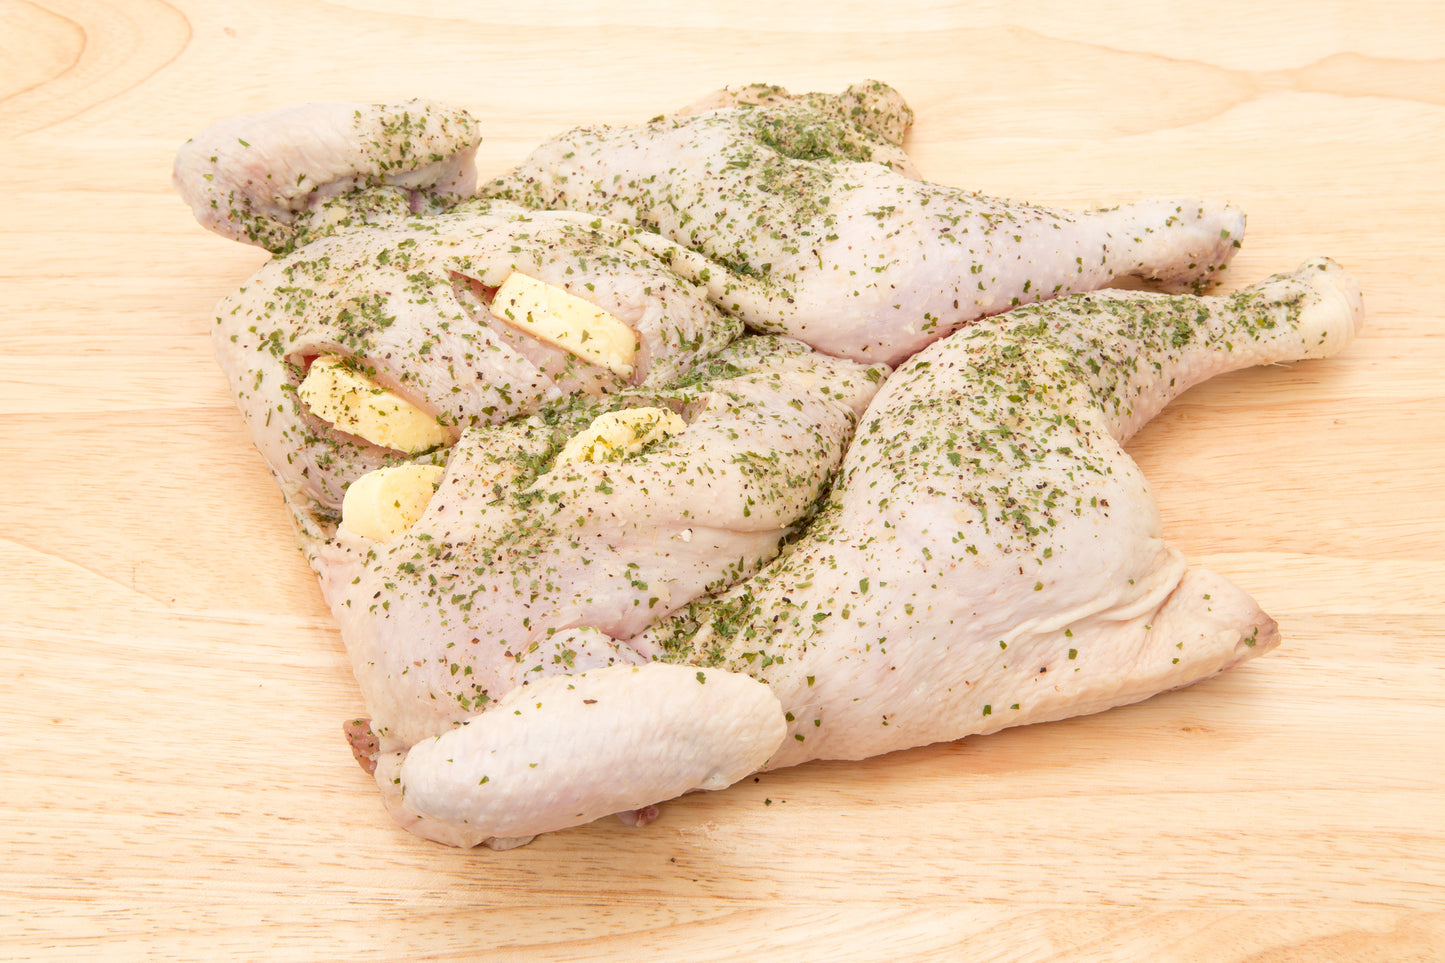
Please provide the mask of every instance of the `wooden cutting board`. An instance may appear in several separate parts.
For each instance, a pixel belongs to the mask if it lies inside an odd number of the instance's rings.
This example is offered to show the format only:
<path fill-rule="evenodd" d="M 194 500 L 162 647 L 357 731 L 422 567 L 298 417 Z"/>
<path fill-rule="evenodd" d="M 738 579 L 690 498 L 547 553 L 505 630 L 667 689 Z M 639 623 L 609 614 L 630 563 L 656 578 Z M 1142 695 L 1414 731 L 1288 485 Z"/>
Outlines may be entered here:
<path fill-rule="evenodd" d="M 0 957 L 9 958 L 1376 961 L 1445 960 L 1445 551 L 1445 388 L 1445 338 L 1445 5 L 1269 0 L 1238 6 L 1090 2 L 889 4 L 812 0 L 789 4 L 555 3 L 0 0 L 0 747 Z M 220 117 L 309 100 L 429 97 L 466 107 L 484 122 L 483 171 L 502 170 L 542 139 L 580 122 L 636 122 L 731 83 L 834 90 L 867 77 L 892 82 L 918 113 L 908 147 L 929 179 L 1035 202 L 1087 208 L 1159 193 L 1229 198 L 1249 212 L 1249 235 L 1226 283 L 1238 286 L 1324 253 L 1360 278 L 1370 315 L 1365 336 L 1334 360 L 1242 372 L 1189 392 L 1130 446 L 1156 490 L 1168 533 L 1187 553 L 1248 587 L 1283 626 L 1284 647 L 1223 678 L 1109 713 L 846 764 L 814 763 L 674 802 L 644 831 L 606 820 L 503 853 L 445 850 L 396 829 L 341 739 L 341 721 L 363 712 L 336 633 L 211 356 L 211 308 L 265 257 L 202 231 L 169 188 L 170 160 L 181 141 Z"/>

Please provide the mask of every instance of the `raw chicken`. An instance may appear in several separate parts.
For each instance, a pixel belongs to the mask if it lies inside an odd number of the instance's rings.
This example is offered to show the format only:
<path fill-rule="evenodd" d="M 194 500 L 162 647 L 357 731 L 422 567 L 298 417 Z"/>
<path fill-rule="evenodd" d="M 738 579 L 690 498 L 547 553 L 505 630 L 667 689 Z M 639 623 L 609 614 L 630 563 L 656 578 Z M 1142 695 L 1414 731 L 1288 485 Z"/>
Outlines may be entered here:
<path fill-rule="evenodd" d="M 344 522 L 332 538 L 316 538 L 310 553 L 351 658 L 381 751 L 397 751 L 464 721 L 522 683 L 610 664 L 634 665 L 647 661 L 623 642 L 695 598 L 741 579 L 778 553 L 780 541 L 812 510 L 843 456 L 857 418 L 887 372 L 818 354 L 796 341 L 753 335 L 731 346 L 688 378 L 665 389 L 624 391 L 599 403 L 567 402 L 503 426 L 467 429 L 449 453 L 446 470 L 425 511 L 403 535 L 382 541 L 357 535 Z M 565 443 L 605 411 L 645 407 L 676 410 L 687 423 L 680 431 L 613 460 L 561 463 Z"/>
<path fill-rule="evenodd" d="M 386 807 L 400 825 L 420 836 L 453 846 L 504 849 L 527 843 L 543 829 L 580 825 L 613 813 L 634 824 L 647 821 L 651 801 L 674 798 L 690 791 L 722 789 L 762 767 L 787 730 L 783 710 L 768 686 L 742 674 L 655 663 L 621 666 L 570 676 L 549 676 L 513 692 L 472 723 L 401 752 L 384 753 L 376 760 L 374 775 Z"/>
<path fill-rule="evenodd" d="M 1190 567 L 1161 537 L 1159 517 L 1142 476 L 1120 445 L 1176 395 L 1212 375 L 1241 367 L 1328 356 L 1350 342 L 1362 320 L 1358 289 L 1337 265 L 1321 260 L 1222 299 L 1097 292 L 1011 313 L 961 332 L 914 357 L 891 378 L 860 426 L 837 487 L 804 538 L 756 578 L 649 633 L 657 657 L 726 668 L 764 678 L 795 718 L 771 767 L 817 758 L 859 758 L 894 749 L 1105 709 L 1205 678 L 1277 645 L 1277 626 L 1242 592 L 1214 574 Z"/>
<path fill-rule="evenodd" d="M 1358 290 L 1326 260 L 1229 296 L 1080 293 L 1129 275 L 1196 290 L 1214 278 L 1238 245 L 1244 218 L 1226 205 L 1158 200 L 1085 215 L 999 201 L 920 181 L 900 148 L 911 114 L 891 88 L 865 83 L 834 97 L 747 87 L 637 128 L 577 130 L 471 198 L 475 121 L 441 105 L 314 105 L 222 122 L 180 150 L 175 182 L 204 225 L 278 255 L 219 308 L 214 343 L 254 440 L 280 484 L 339 626 L 372 718 L 347 724 L 348 737 L 395 818 L 414 833 L 452 845 L 504 847 L 613 812 L 643 824 L 663 800 L 811 758 L 850 758 L 1103 709 L 1206 677 L 1277 644 L 1275 624 L 1229 582 L 1188 565 L 1161 538 L 1157 513 L 1121 442 L 1185 387 L 1232 367 L 1328 355 L 1346 343 L 1361 322 Z"/>
<path fill-rule="evenodd" d="M 444 426 L 452 440 L 468 425 L 500 423 L 577 393 L 595 396 L 631 385 L 668 384 L 736 338 L 742 326 L 720 313 L 694 284 L 678 276 L 654 255 L 629 241 L 633 230 L 601 218 L 524 209 L 509 203 L 472 203 L 463 212 L 451 209 L 474 181 L 475 124 L 465 113 L 418 101 L 406 105 L 314 104 L 226 120 L 206 130 L 177 153 L 174 180 L 202 223 L 225 236 L 261 243 L 279 254 L 219 305 L 212 343 L 255 441 L 301 523 L 330 533 L 346 486 L 360 474 L 399 460 L 399 452 L 338 428 L 312 412 L 297 390 L 315 357 L 339 356 Z M 625 377 L 520 330 L 491 311 L 496 290 L 515 271 L 560 288 L 614 315 L 636 336 L 636 358 Z"/>
<path fill-rule="evenodd" d="M 1121 292 L 1081 295 L 1011 312 L 956 333 L 909 360 L 888 380 L 864 415 L 836 486 L 804 534 L 759 574 L 654 625 L 630 644 L 659 662 L 699 669 L 699 693 L 732 676 L 760 679 L 779 702 L 740 699 L 720 742 L 689 741 L 684 772 L 736 773 L 733 732 L 751 733 L 753 751 L 770 738 L 780 710 L 787 729 L 762 768 L 777 768 L 815 758 L 857 759 L 887 751 L 1101 710 L 1204 679 L 1276 646 L 1277 626 L 1246 594 L 1216 574 L 1189 566 L 1161 537 L 1159 517 L 1140 473 L 1120 444 L 1179 392 L 1215 374 L 1244 366 L 1323 357 L 1348 344 L 1362 321 L 1359 291 L 1339 267 L 1322 259 L 1222 299 Z M 674 673 L 655 694 L 652 680 L 628 666 L 575 675 L 559 700 L 558 681 L 528 709 L 524 742 L 509 709 L 531 698 L 522 694 L 386 764 L 385 779 L 398 781 L 392 804 L 419 818 L 419 830 L 457 845 L 523 837 L 568 825 L 609 806 L 641 807 L 650 793 L 687 780 L 658 761 L 673 758 L 675 733 L 697 733 L 705 720 L 673 692 L 687 678 Z M 572 748 L 593 723 L 583 696 L 593 690 L 637 708 L 634 726 L 609 721 L 608 738 L 631 740 L 590 764 Z M 556 758 L 544 783 L 534 782 L 532 762 Z"/>
<path fill-rule="evenodd" d="M 471 210 L 402 218 L 391 224 L 337 228 L 268 263 L 220 305 L 212 341 L 258 447 L 285 488 L 328 509 L 338 508 L 345 486 L 361 473 L 397 460 L 398 453 L 337 429 L 312 413 L 296 390 L 313 358 L 331 354 L 353 359 L 375 380 L 435 417 L 454 434 L 470 425 L 500 423 L 572 394 L 598 395 L 632 385 L 668 384 L 733 340 L 740 325 L 722 316 L 690 282 L 679 278 L 647 252 L 618 245 L 618 232 L 592 218 L 585 222 L 566 212 L 531 212 L 501 203 Z M 492 292 L 514 270 L 581 296 L 621 319 L 635 333 L 639 347 L 633 373 L 625 378 L 516 330 L 489 310 Z"/>
<path fill-rule="evenodd" d="M 263 246 L 277 254 L 303 240 L 316 212 L 328 210 L 328 202 L 341 199 L 329 212 L 340 219 L 362 216 L 364 210 L 353 195 L 360 188 L 385 186 L 393 190 L 383 207 L 396 212 L 436 211 L 473 192 L 475 181 L 474 154 L 480 139 L 476 122 L 464 112 L 419 100 L 403 104 L 312 103 L 231 118 L 212 125 L 177 151 L 173 177 L 174 185 L 202 224 L 223 236 Z"/>
<path fill-rule="evenodd" d="M 1171 289 L 1198 288 L 1214 279 L 1238 248 L 1245 227 L 1242 213 L 1228 205 L 1198 200 L 1157 199 L 1086 213 L 1032 206 L 920 181 L 900 146 L 913 115 L 895 89 L 873 82 L 854 85 L 839 95 L 788 95 L 778 87 L 746 87 L 636 127 L 583 127 L 541 146 L 517 169 L 484 185 L 481 192 L 543 208 L 565 207 L 604 215 L 663 235 L 648 240 L 677 270 L 708 286 L 713 300 L 757 330 L 789 334 L 833 355 L 894 364 L 973 319 L 1042 299 L 1099 288 L 1129 277 L 1156 280 Z"/>

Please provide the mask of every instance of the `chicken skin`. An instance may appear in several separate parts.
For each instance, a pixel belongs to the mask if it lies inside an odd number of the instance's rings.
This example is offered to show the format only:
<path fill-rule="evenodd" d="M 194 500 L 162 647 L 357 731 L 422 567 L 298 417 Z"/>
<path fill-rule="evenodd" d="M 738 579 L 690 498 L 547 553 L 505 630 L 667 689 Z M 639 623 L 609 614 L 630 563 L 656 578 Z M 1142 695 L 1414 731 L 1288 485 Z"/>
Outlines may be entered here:
<path fill-rule="evenodd" d="M 896 749 L 1101 710 L 1201 680 L 1277 645 L 1277 626 L 1243 592 L 1215 574 L 1192 567 L 1162 537 L 1160 519 L 1145 481 L 1121 445 L 1173 397 L 1213 375 L 1247 366 L 1325 357 L 1351 341 L 1363 320 L 1359 291 L 1338 264 L 1320 259 L 1224 298 L 1100 291 L 1021 309 L 958 332 L 912 358 L 891 377 L 862 420 L 835 488 L 804 536 L 757 576 L 660 624 L 635 643 L 658 658 L 743 672 L 765 680 L 791 715 L 790 733 L 768 765 L 781 767 L 814 758 L 860 758 Z"/>
<path fill-rule="evenodd" d="M 345 731 L 397 822 L 447 845 L 503 848 L 613 813 L 643 824 L 661 801 L 812 759 L 849 759 L 1107 709 L 1206 678 L 1278 645 L 1278 626 L 1237 586 L 1189 563 L 1164 540 L 1158 511 L 1123 443 L 1182 390 L 1226 370 L 1333 355 L 1360 329 L 1360 291 L 1340 266 L 1322 258 L 1224 297 L 1203 294 L 1240 246 L 1244 216 L 1226 203 L 1154 199 L 1084 214 L 1000 200 L 921 180 L 901 147 L 913 115 L 892 87 L 864 82 L 834 96 L 740 87 L 636 127 L 576 129 L 542 146 L 517 168 L 476 185 L 477 122 L 463 111 L 424 101 L 388 105 L 316 104 L 221 121 L 178 151 L 175 185 L 206 227 L 275 255 L 218 309 L 212 343 L 256 446 L 281 487 L 370 712 Z M 1144 278 L 1164 291 L 1102 291 L 1123 278 Z"/>
<path fill-rule="evenodd" d="M 959 331 L 915 356 L 890 377 L 863 416 L 836 484 L 804 533 L 759 573 L 656 622 L 629 644 L 654 662 L 702 671 L 698 692 L 734 676 L 762 681 L 778 702 L 741 698 L 726 719 L 724 743 L 688 742 L 687 771 L 734 772 L 737 732 L 753 733 L 752 751 L 771 738 L 779 711 L 786 726 L 761 768 L 778 768 L 817 758 L 849 759 L 1107 709 L 1205 679 L 1278 645 L 1278 626 L 1241 590 L 1209 571 L 1192 567 L 1163 539 L 1157 509 L 1122 442 L 1179 393 L 1214 374 L 1251 365 L 1325 357 L 1351 341 L 1363 319 L 1358 289 L 1339 266 L 1321 259 L 1224 298 L 1115 292 L 1079 295 L 1021 309 Z M 594 813 L 588 794 L 645 806 L 647 793 L 682 778 L 661 768 L 677 732 L 696 733 L 700 720 L 675 690 L 689 681 L 684 673 L 655 684 L 632 666 L 583 672 L 566 683 L 569 694 L 606 690 L 609 699 L 638 700 L 637 725 L 627 730 L 636 767 L 609 755 L 605 771 L 565 749 L 588 730 L 590 706 L 567 699 L 542 699 L 530 706 L 527 748 L 519 755 L 499 731 L 515 726 L 507 711 L 482 713 L 386 770 L 402 794 L 398 805 L 457 846 L 526 836 L 576 823 L 546 800 L 560 794 L 576 813 Z M 534 799 L 523 791 L 545 746 L 569 764 L 549 768 L 548 792 Z"/>
<path fill-rule="evenodd" d="M 565 402 L 502 426 L 470 428 L 453 448 L 425 511 L 401 534 L 379 538 L 356 533 L 344 518 L 333 537 L 314 539 L 309 554 L 346 645 L 382 751 L 402 749 L 461 723 L 520 685 L 601 666 L 647 661 L 625 641 L 688 602 L 745 577 L 773 557 L 830 482 L 866 404 L 886 371 L 820 355 L 791 339 L 757 336 L 742 339 L 684 380 L 664 388 Z M 605 413 L 662 409 L 680 415 L 677 431 L 602 460 L 567 461 L 567 442 Z"/>
<path fill-rule="evenodd" d="M 755 86 L 716 95 L 691 108 L 632 127 L 584 127 L 563 134 L 534 151 L 517 169 L 482 185 L 481 193 L 543 208 L 566 208 L 601 214 L 657 233 L 647 239 L 679 272 L 707 285 L 714 302 L 755 329 L 794 336 L 829 354 L 893 365 L 971 320 L 1039 300 L 1100 288 L 1130 277 L 1152 280 L 1172 289 L 1201 288 L 1213 280 L 1237 250 L 1244 231 L 1244 214 L 1227 204 L 1191 199 L 1157 199 L 1083 213 L 1006 201 L 920 180 L 900 145 L 913 115 L 895 89 L 876 82 L 854 85 L 838 95 L 789 95 L 778 87 Z"/>

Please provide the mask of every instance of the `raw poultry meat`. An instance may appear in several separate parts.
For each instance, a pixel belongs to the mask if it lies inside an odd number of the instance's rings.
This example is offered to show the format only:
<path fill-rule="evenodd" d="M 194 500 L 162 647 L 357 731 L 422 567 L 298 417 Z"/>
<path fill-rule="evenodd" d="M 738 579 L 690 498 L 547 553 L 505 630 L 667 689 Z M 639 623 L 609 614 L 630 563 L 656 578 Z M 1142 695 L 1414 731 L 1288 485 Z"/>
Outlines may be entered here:
<path fill-rule="evenodd" d="M 920 180 L 900 146 L 913 115 L 894 88 L 869 81 L 838 94 L 789 95 L 778 87 L 754 86 L 716 95 L 683 111 L 632 127 L 582 127 L 538 147 L 517 169 L 482 185 L 481 192 L 544 208 L 563 207 L 597 213 L 658 232 L 651 244 L 681 272 L 707 285 L 716 302 L 757 330 L 785 333 L 836 356 L 894 364 L 971 320 L 1036 300 L 1099 288 L 1130 277 L 1154 280 L 1169 288 L 1198 288 L 1214 280 L 1238 248 L 1244 229 L 1244 214 L 1227 204 L 1193 199 L 1155 199 L 1084 213 L 1006 201 Z"/>
<path fill-rule="evenodd" d="M 920 181 L 900 146 L 911 115 L 891 87 L 865 83 L 834 96 L 745 87 L 640 127 L 573 131 L 472 196 L 476 122 L 436 104 L 313 105 L 222 122 L 177 154 L 176 185 L 207 227 L 277 255 L 219 308 L 213 341 L 254 440 L 281 486 L 346 645 L 371 716 L 348 725 L 348 736 L 395 818 L 414 833 L 453 845 L 503 847 L 612 813 L 645 823 L 659 801 L 811 758 L 850 758 L 1103 709 L 1201 679 L 1277 644 L 1276 626 L 1240 589 L 1186 563 L 1161 538 L 1158 515 L 1122 443 L 1178 392 L 1224 369 L 1332 354 L 1360 325 L 1359 293 L 1337 265 L 1322 260 L 1223 298 L 1199 296 L 1238 247 L 1244 218 L 1225 204 L 1157 200 L 1083 215 L 1000 201 Z M 1197 293 L 1080 293 L 1129 275 Z"/>
<path fill-rule="evenodd" d="M 806 535 L 757 577 L 654 628 L 635 644 L 656 657 L 749 673 L 768 682 L 790 713 L 790 733 L 768 764 L 781 767 L 813 758 L 851 758 L 1104 709 L 1198 681 L 1275 647 L 1278 628 L 1245 593 L 1211 572 L 1191 566 L 1162 538 L 1160 519 L 1144 478 L 1121 446 L 1174 396 L 1213 375 L 1243 367 L 1330 356 L 1354 338 L 1363 319 L 1359 290 L 1339 266 L 1322 258 L 1221 299 L 1102 291 L 1023 309 L 961 331 L 911 359 L 890 378 L 861 423 L 836 486 Z"/>
<path fill-rule="evenodd" d="M 591 396 L 633 385 L 669 383 L 734 339 L 741 329 L 651 253 L 627 242 L 632 229 L 596 217 L 528 210 L 506 202 L 470 204 L 465 210 L 451 210 L 455 197 L 416 187 L 416 176 L 401 185 L 356 173 L 395 165 L 389 158 L 457 146 L 417 141 L 417 130 L 467 128 L 462 114 L 416 105 L 391 109 L 325 104 L 228 120 L 186 146 L 177 160 L 176 179 L 209 226 L 230 237 L 277 239 L 277 255 L 220 305 L 212 333 L 217 355 L 261 453 L 297 512 L 307 516 L 338 510 L 346 485 L 365 472 L 397 460 L 398 452 L 328 424 L 310 409 L 297 390 L 316 357 L 341 356 L 364 368 L 370 379 L 438 420 L 452 441 L 465 426 L 503 422 L 579 392 Z M 626 323 L 637 344 L 632 371 L 624 376 L 519 331 L 491 311 L 496 289 L 515 271 L 586 298 Z M 325 185 L 304 196 L 267 202 L 253 184 L 268 181 Z M 453 186 L 469 182 L 448 160 L 424 169 L 428 180 L 444 174 Z M 211 203 L 218 199 L 237 215 L 217 220 Z M 352 118 L 356 124 L 349 141 L 334 131 Z M 315 144 L 303 132 L 320 130 Z"/>
<path fill-rule="evenodd" d="M 435 211 L 472 194 L 475 183 L 474 155 L 480 137 L 476 122 L 463 112 L 420 101 L 401 104 L 310 103 L 222 120 L 187 142 L 177 153 L 172 181 L 201 224 L 226 237 L 259 245 L 277 254 L 296 245 L 315 222 L 364 218 L 367 206 L 358 202 L 357 188 L 384 186 L 392 189 L 382 203 L 383 209 L 412 212 Z"/>
<path fill-rule="evenodd" d="M 312 359 L 340 355 L 363 365 L 372 379 L 437 417 L 453 436 L 469 425 L 500 423 L 576 393 L 595 395 L 633 385 L 669 383 L 737 337 L 739 324 L 722 316 L 695 288 L 646 252 L 619 246 L 617 232 L 563 212 L 531 212 L 502 204 L 333 230 L 266 264 L 219 308 L 212 340 L 260 451 L 285 487 L 327 508 L 338 508 L 346 485 L 363 472 L 395 460 L 396 452 L 323 423 L 296 392 Z M 626 378 L 517 331 L 490 311 L 489 297 L 505 277 L 516 270 L 583 296 L 626 322 L 639 344 L 633 372 Z"/>
<path fill-rule="evenodd" d="M 654 663 L 699 670 L 654 679 L 632 667 L 602 668 L 527 690 L 390 762 L 386 774 L 427 833 L 457 844 L 523 837 L 583 821 L 608 808 L 639 808 L 685 779 L 667 764 L 731 775 L 741 732 L 769 769 L 823 757 L 849 759 L 1110 708 L 1206 678 L 1276 646 L 1277 626 L 1245 593 L 1218 575 L 1189 565 L 1161 537 L 1160 520 L 1144 481 L 1120 444 L 1179 392 L 1215 374 L 1244 366 L 1325 357 L 1350 342 L 1362 320 L 1358 290 L 1338 266 L 1322 259 L 1222 299 L 1112 292 L 1079 295 L 1009 313 L 951 335 L 908 361 L 886 382 L 863 417 L 837 483 L 804 534 L 759 574 L 655 624 L 631 644 Z M 762 680 L 779 704 L 756 698 L 697 710 L 676 690 L 710 693 L 736 676 Z M 636 724 L 610 719 L 600 740 L 629 739 L 603 753 L 589 735 L 595 713 L 590 698 Z M 710 745 L 697 732 L 702 722 L 723 727 L 720 742 Z M 674 741 L 678 732 L 692 734 L 680 759 Z M 526 709 L 525 736 L 512 713 Z"/>
<path fill-rule="evenodd" d="M 811 509 L 841 461 L 856 419 L 883 379 L 883 370 L 820 355 L 795 340 L 759 336 L 742 339 L 679 383 L 655 390 L 637 389 L 548 407 L 536 416 L 464 431 L 423 514 L 398 538 L 376 539 L 350 532 L 345 519 L 333 537 L 315 540 L 310 553 L 324 594 L 338 621 L 382 751 L 402 749 L 457 725 L 519 685 L 552 674 L 646 661 L 623 641 L 706 592 L 742 579 L 776 554 L 781 541 Z M 605 412 L 643 408 L 675 410 L 686 426 L 621 458 L 564 463 L 563 445 Z"/>

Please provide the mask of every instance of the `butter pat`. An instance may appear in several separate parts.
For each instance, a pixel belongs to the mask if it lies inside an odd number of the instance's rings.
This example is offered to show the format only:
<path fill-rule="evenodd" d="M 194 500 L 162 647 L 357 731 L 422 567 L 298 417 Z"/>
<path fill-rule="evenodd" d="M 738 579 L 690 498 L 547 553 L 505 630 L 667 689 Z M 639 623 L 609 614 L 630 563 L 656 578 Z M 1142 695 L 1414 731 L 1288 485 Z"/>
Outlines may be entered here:
<path fill-rule="evenodd" d="M 342 526 L 360 536 L 376 540 L 390 540 L 410 529 L 421 516 L 434 493 L 444 472 L 442 466 L 406 464 L 376 469 L 357 478 L 346 490 L 342 505 Z"/>
<path fill-rule="evenodd" d="M 298 395 L 314 415 L 328 422 L 338 429 L 358 436 L 376 445 L 414 454 L 446 444 L 450 438 L 436 418 L 370 379 L 351 362 L 335 356 L 322 356 L 314 360 L 307 375 L 298 387 Z"/>
<path fill-rule="evenodd" d="M 567 351 L 588 362 L 605 368 L 622 377 L 632 375 L 636 351 L 636 334 L 614 315 L 559 288 L 514 271 L 499 287 L 491 305 L 491 312 L 529 335 Z"/>
<path fill-rule="evenodd" d="M 654 407 L 641 407 L 606 413 L 593 420 L 588 427 L 568 440 L 555 459 L 555 466 L 585 462 L 600 462 L 620 459 L 641 449 L 651 443 L 680 432 L 687 427 L 687 423 L 671 409 Z"/>

